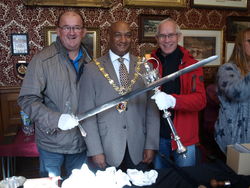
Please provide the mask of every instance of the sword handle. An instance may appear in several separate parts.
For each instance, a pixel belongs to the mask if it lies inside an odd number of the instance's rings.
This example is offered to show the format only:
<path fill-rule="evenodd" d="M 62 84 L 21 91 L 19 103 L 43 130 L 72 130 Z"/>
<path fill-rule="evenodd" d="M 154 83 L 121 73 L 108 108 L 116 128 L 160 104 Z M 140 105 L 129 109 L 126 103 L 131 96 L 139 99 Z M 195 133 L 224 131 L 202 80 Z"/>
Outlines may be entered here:
<path fill-rule="evenodd" d="M 68 113 L 72 115 L 74 117 L 76 116 L 74 115 L 69 101 L 68 102 L 67 100 L 65 105 Z M 86 137 L 87 133 L 86 132 L 80 124 L 77 125 L 80 131 L 82 136 L 85 137 Z M 79 122 L 78 118 L 76 117 L 78 121 Z"/>
<path fill-rule="evenodd" d="M 80 131 L 82 136 L 85 137 L 86 137 L 87 133 L 86 132 L 80 124 L 77 125 Z"/>

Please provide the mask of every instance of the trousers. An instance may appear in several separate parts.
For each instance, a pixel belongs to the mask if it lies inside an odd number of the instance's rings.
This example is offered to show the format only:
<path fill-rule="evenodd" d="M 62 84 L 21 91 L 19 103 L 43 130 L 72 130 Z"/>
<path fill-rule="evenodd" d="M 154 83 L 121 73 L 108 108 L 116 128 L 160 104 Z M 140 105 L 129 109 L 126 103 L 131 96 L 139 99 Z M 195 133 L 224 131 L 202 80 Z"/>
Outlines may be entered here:
<path fill-rule="evenodd" d="M 190 166 L 194 166 L 196 163 L 196 146 L 194 145 L 187 146 L 187 152 L 185 153 L 186 157 L 186 158 L 176 152 L 176 150 L 172 150 L 171 145 L 171 139 L 160 138 L 160 141 L 159 150 L 155 157 L 154 162 L 154 168 L 157 169 L 166 168 L 170 167 L 166 159 L 172 159 L 175 164 L 180 167 Z"/>
<path fill-rule="evenodd" d="M 73 169 L 80 169 L 86 159 L 86 151 L 85 151 L 81 153 L 71 154 L 67 154 L 55 153 L 47 151 L 39 147 L 38 148 L 39 154 L 40 154 L 39 158 L 40 166 L 40 176 L 43 177 L 50 177 L 61 176 L 62 180 L 68 178 L 71 174 Z M 62 169 L 64 170 L 64 174 L 62 174 Z"/>

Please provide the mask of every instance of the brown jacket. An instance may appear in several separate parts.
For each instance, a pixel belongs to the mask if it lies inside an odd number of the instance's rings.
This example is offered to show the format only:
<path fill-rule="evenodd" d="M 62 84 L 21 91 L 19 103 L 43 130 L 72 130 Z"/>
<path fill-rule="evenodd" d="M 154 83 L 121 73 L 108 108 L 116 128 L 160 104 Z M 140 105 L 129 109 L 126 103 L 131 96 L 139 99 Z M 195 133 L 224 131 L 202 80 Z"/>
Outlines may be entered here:
<path fill-rule="evenodd" d="M 59 118 L 62 113 L 73 113 L 75 114 L 78 107 L 79 88 L 77 78 L 81 75 L 81 71 L 77 74 L 73 66 L 69 61 L 66 50 L 62 45 L 58 38 L 57 41 L 34 56 L 30 63 L 24 80 L 22 86 L 18 100 L 18 103 L 25 113 L 27 113 L 35 124 L 36 143 L 40 147 L 45 150 L 52 152 L 70 154 L 82 152 L 85 148 L 85 143 L 77 127 L 73 129 L 65 131 L 58 129 L 58 122 Z M 86 54 L 86 52 L 83 48 L 83 57 L 81 60 L 79 67 L 83 66 L 83 64 L 89 62 L 91 59 Z M 65 104 L 68 103 L 71 109 Z"/>

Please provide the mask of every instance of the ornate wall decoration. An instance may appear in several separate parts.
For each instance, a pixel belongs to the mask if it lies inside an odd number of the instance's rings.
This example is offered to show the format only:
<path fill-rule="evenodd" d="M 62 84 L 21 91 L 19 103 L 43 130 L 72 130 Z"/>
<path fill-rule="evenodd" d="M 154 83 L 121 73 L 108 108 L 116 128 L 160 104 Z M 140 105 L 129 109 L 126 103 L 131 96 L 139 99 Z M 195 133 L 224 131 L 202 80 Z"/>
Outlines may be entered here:
<path fill-rule="evenodd" d="M 45 46 L 43 31 L 45 27 L 54 26 L 58 16 L 63 11 L 69 9 L 78 9 L 82 14 L 86 23 L 86 27 L 99 28 L 100 30 L 100 36 L 101 56 L 108 51 L 108 29 L 111 23 L 120 20 L 124 20 L 130 23 L 132 29 L 133 35 L 132 52 L 136 55 L 142 55 L 150 49 L 156 45 L 152 43 L 139 43 L 138 40 L 139 15 L 143 14 L 154 15 L 160 15 L 164 16 L 168 15 L 177 21 L 181 28 L 198 29 L 211 29 L 224 30 L 226 26 L 226 18 L 229 16 L 250 16 L 250 8 L 246 11 L 233 10 L 211 9 L 200 8 L 198 9 L 190 7 L 190 0 L 187 0 L 187 8 L 171 8 L 165 7 L 161 8 L 123 7 L 123 0 L 113 0 L 111 8 L 69 7 L 55 7 L 33 6 L 27 6 L 24 4 L 24 0 L 1 0 L 0 5 L 0 77 L 0 86 L 20 86 L 22 81 L 17 76 L 15 69 L 17 61 L 24 61 L 29 62 L 33 56 Z M 28 46 L 29 44 L 29 55 L 25 55 L 13 56 L 11 53 L 11 44 L 10 37 L 12 33 L 27 33 L 29 37 Z"/>

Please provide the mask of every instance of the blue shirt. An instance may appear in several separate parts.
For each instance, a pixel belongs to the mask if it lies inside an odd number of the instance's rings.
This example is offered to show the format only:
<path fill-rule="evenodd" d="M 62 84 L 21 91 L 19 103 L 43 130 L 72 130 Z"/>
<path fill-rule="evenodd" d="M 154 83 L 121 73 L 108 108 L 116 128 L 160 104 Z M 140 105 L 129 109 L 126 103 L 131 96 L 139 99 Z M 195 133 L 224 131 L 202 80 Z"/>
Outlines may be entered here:
<path fill-rule="evenodd" d="M 82 58 L 83 54 L 82 50 L 80 48 L 79 51 L 78 56 L 74 59 L 76 60 L 71 60 L 70 58 L 70 62 L 73 64 L 76 71 L 77 73 L 79 70 L 79 60 Z"/>

